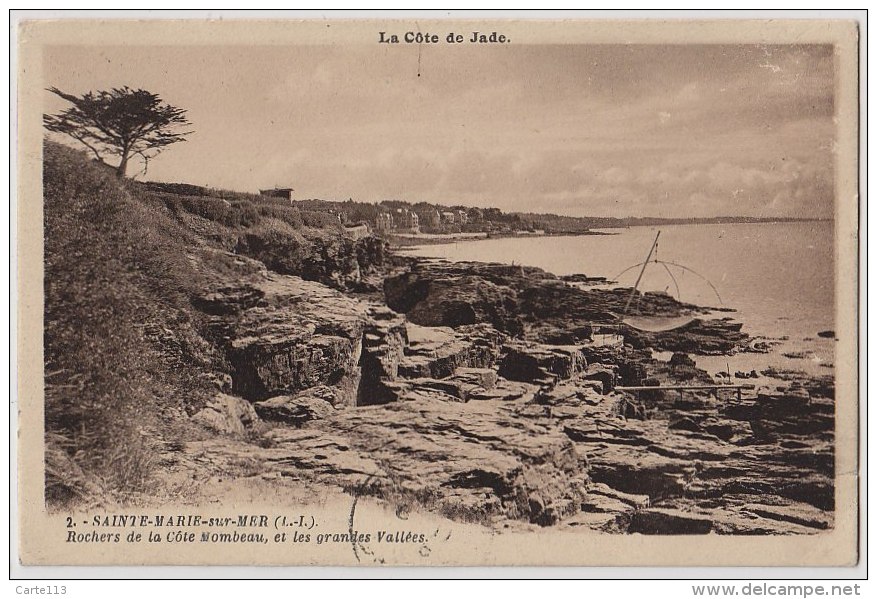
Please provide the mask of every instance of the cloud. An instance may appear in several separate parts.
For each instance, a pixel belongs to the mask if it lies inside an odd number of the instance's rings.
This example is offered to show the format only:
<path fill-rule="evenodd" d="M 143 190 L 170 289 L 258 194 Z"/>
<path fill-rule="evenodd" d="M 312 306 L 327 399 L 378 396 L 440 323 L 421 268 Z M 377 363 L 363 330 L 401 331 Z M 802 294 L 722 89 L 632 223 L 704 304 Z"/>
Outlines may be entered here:
<path fill-rule="evenodd" d="M 537 210 L 579 215 L 652 215 L 729 214 L 826 216 L 832 213 L 835 138 L 833 53 L 830 46 L 550 45 L 474 49 L 461 47 L 385 48 L 363 46 L 338 46 L 149 48 L 49 48 L 45 66 L 47 83 L 76 91 L 128 84 L 154 90 L 189 110 L 196 133 L 149 164 L 152 178 L 247 190 L 280 183 L 291 185 L 305 197 L 353 198 L 371 201 L 392 198 L 501 207 L 505 210 Z"/>

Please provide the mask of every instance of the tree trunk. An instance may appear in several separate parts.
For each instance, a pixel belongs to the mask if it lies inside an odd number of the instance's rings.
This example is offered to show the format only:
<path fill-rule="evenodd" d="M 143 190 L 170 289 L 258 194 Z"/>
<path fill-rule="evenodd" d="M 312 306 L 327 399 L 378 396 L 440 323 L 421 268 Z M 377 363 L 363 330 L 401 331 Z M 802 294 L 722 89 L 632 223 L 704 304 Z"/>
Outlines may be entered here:
<path fill-rule="evenodd" d="M 116 170 L 118 177 L 123 178 L 126 176 L 127 165 L 129 157 L 127 153 L 123 154 L 120 162 Z"/>

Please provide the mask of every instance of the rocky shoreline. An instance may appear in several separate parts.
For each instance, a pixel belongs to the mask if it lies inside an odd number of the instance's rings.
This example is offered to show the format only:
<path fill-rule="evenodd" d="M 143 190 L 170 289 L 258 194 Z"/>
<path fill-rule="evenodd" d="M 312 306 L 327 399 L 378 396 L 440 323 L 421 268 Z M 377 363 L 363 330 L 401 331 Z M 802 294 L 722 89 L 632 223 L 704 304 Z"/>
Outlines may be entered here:
<path fill-rule="evenodd" d="M 217 396 L 191 415 L 214 433 L 165 453 L 162 458 L 170 471 L 198 469 L 208 478 L 241 476 L 240 463 L 250 464 L 244 476 L 288 485 L 315 484 L 368 493 L 394 504 L 416 505 L 457 520 L 475 522 L 492 527 L 549 526 L 619 533 L 668 534 L 770 534 L 815 533 L 833 526 L 833 381 L 796 379 L 786 387 L 734 393 L 644 391 L 637 395 L 614 390 L 618 386 L 716 382 L 687 355 L 746 351 L 751 341 L 732 318 L 710 319 L 702 308 L 681 304 L 666 295 L 645 293 L 636 305 L 640 315 L 696 315 L 685 330 L 650 334 L 606 326 L 622 308 L 629 290 L 591 288 L 586 277 L 567 281 L 534 267 L 408 259 L 383 277 L 383 293 L 345 294 L 318 282 L 266 272 L 251 282 L 212 288 L 195 303 L 210 316 L 212 329 L 222 341 L 230 367 L 229 376 L 219 376 Z M 669 363 L 653 359 L 652 350 L 675 351 Z"/>
<path fill-rule="evenodd" d="M 812 533 L 832 527 L 834 495 L 834 384 L 832 375 L 811 376 L 775 369 L 726 376 L 754 385 L 744 392 L 652 389 L 659 384 L 711 385 L 720 382 L 696 366 L 695 358 L 746 351 L 772 352 L 769 340 L 751 339 L 729 313 L 680 303 L 665 294 L 639 294 L 628 316 L 668 316 L 686 325 L 670 331 L 646 333 L 618 324 L 631 291 L 582 275 L 558 277 L 539 268 L 410 258 L 390 252 L 383 238 L 353 235 L 332 218 L 272 201 L 192 187 L 153 189 L 117 179 L 65 147 L 47 142 L 44 149 L 45 251 L 45 497 L 49 509 L 120 505 L 206 504 L 279 500 L 304 505 L 326 494 L 367 494 L 397 510 L 419 509 L 496 530 L 547 527 L 619 533 L 698 533 L 763 534 Z"/>

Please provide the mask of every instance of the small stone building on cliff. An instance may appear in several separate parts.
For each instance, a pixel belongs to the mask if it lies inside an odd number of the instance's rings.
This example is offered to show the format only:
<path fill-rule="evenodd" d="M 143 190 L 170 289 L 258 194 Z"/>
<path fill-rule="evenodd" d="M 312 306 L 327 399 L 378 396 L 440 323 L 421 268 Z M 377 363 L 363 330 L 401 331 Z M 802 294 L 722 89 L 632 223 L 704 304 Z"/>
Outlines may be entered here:
<path fill-rule="evenodd" d="M 276 188 L 264 190 L 260 190 L 260 195 L 268 197 L 285 199 L 292 202 L 294 189 L 292 188 L 280 188 L 274 187 Z"/>

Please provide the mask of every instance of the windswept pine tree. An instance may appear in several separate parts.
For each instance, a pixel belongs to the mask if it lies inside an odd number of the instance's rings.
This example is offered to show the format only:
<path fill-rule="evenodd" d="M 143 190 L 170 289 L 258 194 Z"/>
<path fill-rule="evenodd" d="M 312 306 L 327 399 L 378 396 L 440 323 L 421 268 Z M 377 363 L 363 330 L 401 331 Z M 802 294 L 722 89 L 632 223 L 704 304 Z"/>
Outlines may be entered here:
<path fill-rule="evenodd" d="M 186 111 L 166 103 L 157 95 L 142 89 L 132 89 L 126 86 L 105 91 L 89 92 L 81 96 L 70 94 L 53 87 L 47 90 L 74 105 L 56 115 L 43 115 L 44 125 L 48 130 L 68 135 L 82 144 L 92 152 L 98 161 L 114 168 L 120 177 L 125 177 L 129 160 L 138 155 L 144 162 L 143 174 L 148 168 L 148 162 L 168 146 L 185 140 L 190 131 L 179 131 L 191 124 L 186 117 Z M 120 161 L 116 165 L 108 164 L 107 159 L 116 155 Z"/>

